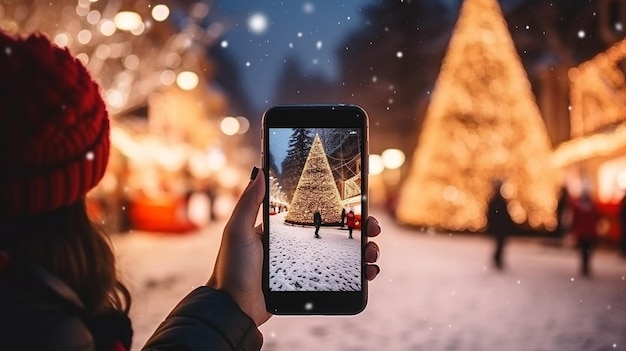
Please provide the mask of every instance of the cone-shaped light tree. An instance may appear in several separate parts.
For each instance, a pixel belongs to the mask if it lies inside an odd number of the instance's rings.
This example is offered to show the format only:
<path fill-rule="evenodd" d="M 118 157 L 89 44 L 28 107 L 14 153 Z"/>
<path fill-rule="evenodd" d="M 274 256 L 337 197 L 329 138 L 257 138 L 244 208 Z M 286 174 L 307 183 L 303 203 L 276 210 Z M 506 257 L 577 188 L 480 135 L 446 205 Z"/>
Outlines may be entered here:
<path fill-rule="evenodd" d="M 323 223 L 340 223 L 341 219 L 341 211 L 342 207 L 340 195 L 337 187 L 320 137 L 317 134 L 314 139 L 296 188 L 287 214 L 285 218 L 285 222 L 297 224 L 313 224 L 313 215 L 316 210 L 320 211 Z"/>
<path fill-rule="evenodd" d="M 507 196 L 509 213 L 516 222 L 528 224 L 534 228 L 553 228 L 556 223 L 554 212 L 556 207 L 557 187 L 556 177 L 550 162 L 551 144 L 525 72 L 516 51 L 501 10 L 496 0 L 466 0 L 463 4 L 437 80 L 408 176 L 402 187 L 397 210 L 397 220 L 410 225 L 433 227 L 456 231 L 479 231 L 485 228 L 487 203 L 492 193 L 492 180 L 505 181 L 504 192 Z"/>

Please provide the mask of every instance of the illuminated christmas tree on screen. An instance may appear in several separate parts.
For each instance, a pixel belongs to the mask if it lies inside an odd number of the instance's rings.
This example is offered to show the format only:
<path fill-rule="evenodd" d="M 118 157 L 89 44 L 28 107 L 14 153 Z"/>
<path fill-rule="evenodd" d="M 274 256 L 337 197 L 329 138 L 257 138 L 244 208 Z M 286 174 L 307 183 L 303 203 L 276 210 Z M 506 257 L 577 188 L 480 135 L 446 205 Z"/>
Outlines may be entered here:
<path fill-rule="evenodd" d="M 407 224 L 453 230 L 479 231 L 485 227 L 487 202 L 492 192 L 492 180 L 504 180 L 509 212 L 516 222 L 528 224 L 534 228 L 553 228 L 556 223 L 554 212 L 556 206 L 557 182 L 550 160 L 551 144 L 525 72 L 516 51 L 497 0 L 466 0 L 463 4 L 437 80 L 408 176 L 402 188 L 397 209 L 397 220 Z"/>
<path fill-rule="evenodd" d="M 316 134 L 292 199 L 288 212 L 285 218 L 285 222 L 297 224 L 313 224 L 313 214 L 316 210 L 320 211 L 322 217 L 323 223 L 340 223 L 342 206 L 339 192 L 334 180 L 330 166 L 320 137 Z"/>

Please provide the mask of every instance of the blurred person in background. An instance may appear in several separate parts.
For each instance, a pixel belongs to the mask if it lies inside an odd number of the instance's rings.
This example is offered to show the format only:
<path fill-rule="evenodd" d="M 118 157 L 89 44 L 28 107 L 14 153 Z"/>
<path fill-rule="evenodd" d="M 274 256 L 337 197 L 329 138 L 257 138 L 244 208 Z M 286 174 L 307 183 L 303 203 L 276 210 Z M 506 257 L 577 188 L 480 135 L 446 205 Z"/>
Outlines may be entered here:
<path fill-rule="evenodd" d="M 620 230 L 620 236 L 619 241 L 620 249 L 620 253 L 623 258 L 626 258 L 626 192 L 619 204 L 619 211 L 618 215 Z"/>
<path fill-rule="evenodd" d="M 572 220 L 572 215 L 570 207 L 570 198 L 569 193 L 566 186 L 562 186 L 560 190 L 557 206 L 556 214 L 557 218 L 557 227 L 555 230 L 555 234 L 560 238 L 564 238 L 569 232 Z"/>
<path fill-rule="evenodd" d="M 592 252 L 597 244 L 598 234 L 598 224 L 602 217 L 600 213 L 594 204 L 592 198 L 587 190 L 583 190 L 579 198 L 575 199 L 571 202 L 572 212 L 572 225 L 571 229 L 574 237 L 576 240 L 576 244 L 580 254 L 580 272 L 583 277 L 589 277 L 591 274 L 590 263 Z"/>
<path fill-rule="evenodd" d="M 495 243 L 493 258 L 493 264 L 496 269 L 501 270 L 504 268 L 504 249 L 508 238 L 515 229 L 515 225 L 508 211 L 507 205 L 507 201 L 502 194 L 503 181 L 499 180 L 492 181 L 492 195 L 488 203 L 487 210 L 487 230 L 489 234 L 493 236 Z"/>
<path fill-rule="evenodd" d="M 87 212 L 85 196 L 101 179 L 107 166 L 110 151 L 109 118 L 98 87 L 82 64 L 65 49 L 57 48 L 44 35 L 36 34 L 23 39 L 0 33 L 0 232 L 0 350 L 80 350 L 129 351 L 133 335 L 128 313 L 131 302 L 130 294 L 117 275 L 114 256 L 108 236 L 91 222 Z M 259 350 L 262 344 L 262 336 L 257 327 L 269 319 L 261 289 L 262 229 L 254 226 L 260 204 L 266 194 L 263 173 L 254 167 L 250 182 L 244 191 L 225 229 L 214 270 L 209 281 L 191 292 L 176 306 L 147 343 L 145 350 Z M 374 263 L 380 254 L 377 245 L 370 241 L 365 250 L 367 279 L 374 279 L 380 271 Z M 369 218 L 367 230 L 369 236 L 379 235 L 380 228 L 375 218 Z"/>

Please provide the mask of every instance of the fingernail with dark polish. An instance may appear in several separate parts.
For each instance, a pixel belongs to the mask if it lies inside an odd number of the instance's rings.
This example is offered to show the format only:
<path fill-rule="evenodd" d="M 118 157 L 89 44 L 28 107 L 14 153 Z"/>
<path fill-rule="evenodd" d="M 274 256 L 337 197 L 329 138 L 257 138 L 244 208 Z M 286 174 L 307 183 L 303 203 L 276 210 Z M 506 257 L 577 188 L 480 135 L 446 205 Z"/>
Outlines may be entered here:
<path fill-rule="evenodd" d="M 380 268 L 377 264 L 375 267 L 377 268 L 377 274 L 380 274 L 381 269 Z"/>
<path fill-rule="evenodd" d="M 258 174 L 259 170 L 260 169 L 255 166 L 254 166 L 251 173 L 250 178 L 250 180 L 255 180 Z"/>

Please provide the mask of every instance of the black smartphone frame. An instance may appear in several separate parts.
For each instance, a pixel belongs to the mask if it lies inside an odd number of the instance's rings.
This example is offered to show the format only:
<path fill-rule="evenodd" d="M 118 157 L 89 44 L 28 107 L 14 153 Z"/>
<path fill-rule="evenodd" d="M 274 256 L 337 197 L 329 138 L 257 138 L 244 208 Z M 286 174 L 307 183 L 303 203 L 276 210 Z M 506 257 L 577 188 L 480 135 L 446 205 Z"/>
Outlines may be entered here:
<path fill-rule="evenodd" d="M 272 107 L 265 112 L 263 116 L 261 132 L 262 154 L 262 164 L 265 171 L 266 189 L 266 196 L 263 202 L 263 241 L 264 255 L 262 275 L 262 284 L 267 312 L 278 315 L 352 315 L 360 313 L 366 307 L 368 292 L 366 274 L 366 263 L 364 257 L 364 248 L 367 243 L 366 226 L 368 215 L 368 171 L 369 151 L 368 147 L 369 135 L 368 115 L 361 107 L 354 105 L 338 104 L 336 105 L 281 105 Z M 361 214 L 360 253 L 360 291 L 270 291 L 270 234 L 269 229 L 270 217 L 270 197 L 269 168 L 270 128 L 354 128 L 360 130 L 361 143 L 360 147 L 361 177 Z"/>

